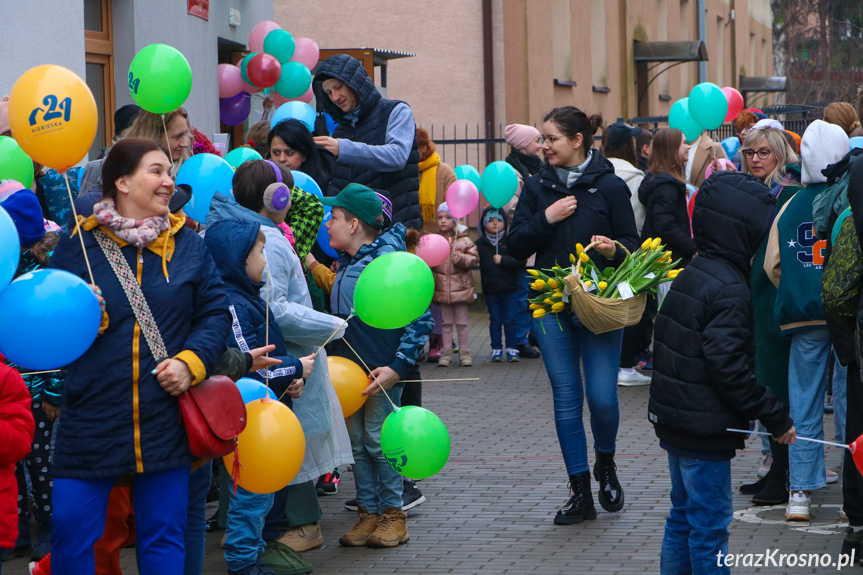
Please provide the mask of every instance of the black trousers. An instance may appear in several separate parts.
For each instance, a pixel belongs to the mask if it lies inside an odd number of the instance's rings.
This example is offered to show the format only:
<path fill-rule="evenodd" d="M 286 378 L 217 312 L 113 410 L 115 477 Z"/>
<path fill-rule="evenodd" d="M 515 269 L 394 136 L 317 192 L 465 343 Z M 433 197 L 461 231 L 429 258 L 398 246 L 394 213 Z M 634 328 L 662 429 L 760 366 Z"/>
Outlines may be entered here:
<path fill-rule="evenodd" d="M 624 332 L 619 367 L 624 368 L 632 368 L 635 364 L 636 356 L 644 351 L 649 347 L 653 334 L 654 320 L 657 314 L 658 309 L 658 305 L 656 297 L 649 295 L 647 299 L 645 310 L 639 323 L 628 327 L 624 328 Z"/>
<path fill-rule="evenodd" d="M 850 452 L 847 448 L 844 452 L 843 471 L 843 487 L 842 485 L 844 510 L 847 515 L 851 526 L 863 526 L 863 477 L 855 465 Z M 847 388 L 847 408 L 845 438 L 846 442 L 852 442 L 863 433 L 863 386 L 860 375 L 859 364 L 855 362 L 848 365 Z"/>

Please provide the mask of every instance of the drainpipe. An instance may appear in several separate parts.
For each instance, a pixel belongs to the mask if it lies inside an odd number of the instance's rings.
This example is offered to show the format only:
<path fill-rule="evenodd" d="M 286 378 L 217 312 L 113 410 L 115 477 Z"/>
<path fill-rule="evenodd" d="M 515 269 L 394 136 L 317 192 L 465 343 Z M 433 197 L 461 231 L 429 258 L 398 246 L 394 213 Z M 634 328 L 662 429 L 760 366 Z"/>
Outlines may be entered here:
<path fill-rule="evenodd" d="M 484 95 L 485 121 L 487 128 L 486 138 L 490 139 L 495 137 L 494 129 L 495 113 L 494 64 L 493 53 L 492 22 L 492 0 L 482 0 L 482 9 L 483 49 L 484 79 Z M 489 142 L 486 146 L 486 163 L 490 164 L 493 160 L 494 146 Z"/>
<path fill-rule="evenodd" d="M 738 69 L 737 64 L 737 53 L 736 44 L 737 38 L 736 27 L 735 0 L 731 0 L 730 3 L 730 16 L 729 16 L 731 28 L 731 60 L 732 70 L 731 85 L 737 87 L 739 83 Z"/>
<path fill-rule="evenodd" d="M 706 11 L 705 0 L 697 0 L 697 15 L 698 41 L 706 43 Z M 698 62 L 698 83 L 707 82 L 707 61 Z"/>

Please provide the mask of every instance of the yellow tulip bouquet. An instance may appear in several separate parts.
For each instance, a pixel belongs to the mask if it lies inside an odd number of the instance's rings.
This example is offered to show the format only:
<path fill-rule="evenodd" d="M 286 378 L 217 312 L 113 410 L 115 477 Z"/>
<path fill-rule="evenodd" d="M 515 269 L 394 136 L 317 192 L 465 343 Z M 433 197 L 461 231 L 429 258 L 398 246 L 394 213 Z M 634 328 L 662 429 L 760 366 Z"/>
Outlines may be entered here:
<path fill-rule="evenodd" d="M 578 280 L 586 293 L 599 298 L 614 299 L 627 299 L 640 294 L 656 294 L 660 284 L 672 281 L 682 271 L 674 267 L 682 260 L 672 261 L 671 251 L 665 251 L 660 238 L 647 238 L 635 253 L 628 254 L 622 264 L 616 268 L 608 266 L 601 270 L 592 261 L 581 244 L 576 244 L 576 254 L 570 254 L 571 267 L 563 268 L 557 264 L 550 269 L 544 270 L 528 269 L 528 273 L 534 278 L 530 288 L 541 293 L 529 300 L 533 318 L 540 318 L 549 313 L 571 312 L 570 295 L 566 280 L 570 275 Z"/>

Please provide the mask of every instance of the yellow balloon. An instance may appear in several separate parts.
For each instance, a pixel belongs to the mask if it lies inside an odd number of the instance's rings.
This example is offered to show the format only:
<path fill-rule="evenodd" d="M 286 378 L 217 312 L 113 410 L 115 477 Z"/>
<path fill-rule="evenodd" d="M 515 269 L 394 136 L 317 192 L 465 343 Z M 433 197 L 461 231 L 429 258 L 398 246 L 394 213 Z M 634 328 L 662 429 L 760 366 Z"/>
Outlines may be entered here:
<path fill-rule="evenodd" d="M 288 485 L 294 478 L 300 469 L 305 454 L 305 438 L 300 422 L 291 409 L 278 401 L 267 398 L 252 401 L 246 404 L 247 418 L 247 426 L 238 438 L 238 453 L 240 466 L 238 483 L 243 488 L 254 493 L 263 494 L 273 493 Z M 234 454 L 230 453 L 223 458 L 225 466 L 230 473 L 233 468 Z"/>
<path fill-rule="evenodd" d="M 94 97 L 85 82 L 72 71 L 58 65 L 42 65 L 30 69 L 17 80 L 11 91 L 8 108 L 10 128 L 13 136 L 23 150 L 35 161 L 63 173 L 76 164 L 87 155 L 96 135 L 98 114 Z"/>
<path fill-rule="evenodd" d="M 328 366 L 330 378 L 337 394 L 345 418 L 351 416 L 363 406 L 368 397 L 360 393 L 369 386 L 368 378 L 363 369 L 354 362 L 346 358 L 337 356 L 328 356 Z"/>

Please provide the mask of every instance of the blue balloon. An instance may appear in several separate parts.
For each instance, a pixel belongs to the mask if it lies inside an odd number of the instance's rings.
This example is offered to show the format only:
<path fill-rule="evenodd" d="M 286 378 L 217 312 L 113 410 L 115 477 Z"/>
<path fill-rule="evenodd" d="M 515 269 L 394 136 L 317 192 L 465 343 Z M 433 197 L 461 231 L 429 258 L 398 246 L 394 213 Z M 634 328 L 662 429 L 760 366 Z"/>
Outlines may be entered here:
<path fill-rule="evenodd" d="M 205 223 L 206 219 L 214 193 L 218 191 L 226 195 L 231 195 L 234 170 L 228 162 L 215 154 L 204 153 L 194 155 L 183 163 L 176 178 L 176 184 L 189 184 L 192 189 L 192 196 L 190 200 L 184 207 L 184 211 L 193 219 L 201 223 Z"/>
<path fill-rule="evenodd" d="M 324 217 L 319 231 L 317 237 L 317 242 L 321 249 L 328 255 L 333 258 L 339 258 L 337 251 L 330 246 L 329 235 L 325 224 L 332 218 L 332 213 L 326 213 Z"/>
<path fill-rule="evenodd" d="M 257 380 L 245 377 L 237 381 L 236 384 L 241 394 L 244 403 L 248 403 L 252 401 L 268 397 L 277 401 L 278 398 L 274 392 L 264 384 Z"/>
<path fill-rule="evenodd" d="M 45 370 L 61 368 L 74 362 L 88 350 L 97 336 L 101 321 L 100 305 L 94 293 L 83 279 L 66 271 L 52 269 L 35 271 L 24 274 L 8 285 L 0 294 L 0 325 L 4 326 L 0 331 L 0 352 L 13 362 L 32 370 Z M 61 337 L 45 337 L 49 333 L 58 333 Z"/>
<path fill-rule="evenodd" d="M 859 136 L 850 139 L 850 147 L 851 149 L 858 148 L 863 148 L 863 137 Z"/>
<path fill-rule="evenodd" d="M 275 112 L 271 121 L 271 129 L 277 125 L 280 121 L 288 119 L 295 119 L 301 121 L 311 132 L 314 131 L 314 127 L 316 115 L 315 109 L 308 104 L 300 101 L 290 101 L 279 107 Z"/>
<path fill-rule="evenodd" d="M 19 263 L 20 249 L 19 237 L 13 220 L 6 210 L 0 207 L 0 292 L 7 286 L 14 276 Z"/>
<path fill-rule="evenodd" d="M 741 146 L 739 138 L 735 137 L 729 137 L 722 140 L 721 144 L 727 154 L 728 158 L 732 158 L 734 156 Z"/>

